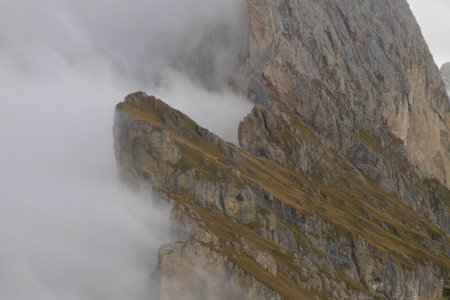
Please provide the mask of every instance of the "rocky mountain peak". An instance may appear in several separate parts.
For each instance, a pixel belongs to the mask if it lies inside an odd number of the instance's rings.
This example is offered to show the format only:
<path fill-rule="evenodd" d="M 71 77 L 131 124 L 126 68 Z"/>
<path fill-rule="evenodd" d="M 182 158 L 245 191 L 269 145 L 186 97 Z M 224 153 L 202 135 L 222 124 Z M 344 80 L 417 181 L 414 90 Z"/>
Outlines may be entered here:
<path fill-rule="evenodd" d="M 338 151 L 348 152 L 353 143 L 350 132 L 354 130 L 367 130 L 379 135 L 392 134 L 404 143 L 409 161 L 428 177 L 438 178 L 442 183 L 450 185 L 450 161 L 449 144 L 450 104 L 442 84 L 441 77 L 421 33 L 418 25 L 406 1 L 374 0 L 359 1 L 357 5 L 352 1 L 287 1 L 247 0 L 250 26 L 250 56 L 237 76 L 239 88 L 256 102 L 266 103 L 270 100 L 287 104 L 290 110 L 320 130 L 322 136 L 330 142 Z"/>

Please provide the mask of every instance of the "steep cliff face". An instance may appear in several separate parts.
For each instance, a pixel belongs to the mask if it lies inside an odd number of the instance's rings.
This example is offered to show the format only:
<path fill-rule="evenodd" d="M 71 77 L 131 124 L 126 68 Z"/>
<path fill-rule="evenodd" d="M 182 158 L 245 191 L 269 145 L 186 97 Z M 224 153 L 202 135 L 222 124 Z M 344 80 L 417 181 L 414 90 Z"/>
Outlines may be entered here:
<path fill-rule="evenodd" d="M 378 137 L 391 134 L 403 142 L 410 162 L 428 177 L 438 178 L 443 184 L 450 186 L 450 105 L 438 70 L 406 1 L 376 0 L 346 1 L 310 0 L 292 1 L 278 0 L 247 0 L 250 23 L 250 57 L 237 76 L 235 82 L 236 87 L 255 101 L 270 106 L 270 102 L 283 102 L 289 110 L 313 126 L 332 147 L 347 154 L 355 143 L 351 131 L 369 131 Z"/>
<path fill-rule="evenodd" d="M 249 57 L 229 84 L 259 105 L 241 122 L 239 129 L 239 147 L 226 142 L 160 100 L 140 92 L 129 96 L 117 106 L 114 128 L 116 155 L 122 177 L 131 184 L 151 184 L 156 194 L 174 204 L 173 212 L 174 230 L 182 241 L 161 248 L 159 270 L 162 299 L 178 299 L 181 292 L 187 299 L 231 299 L 439 299 L 447 291 L 450 266 L 450 110 L 449 100 L 442 79 L 446 77 L 445 67 L 441 78 L 406 1 L 378 0 L 247 0 L 249 20 Z"/>
<path fill-rule="evenodd" d="M 450 266 L 449 240 L 444 232 L 363 176 L 337 152 L 325 147 L 312 127 L 296 123 L 297 128 L 329 162 L 332 169 L 341 168 L 347 176 L 334 184 L 332 175 L 328 186 L 318 180 L 327 172 L 303 173 L 292 167 L 258 157 L 222 140 L 161 101 L 137 92 L 117 106 L 115 124 L 116 153 L 121 173 L 130 182 L 152 183 L 157 194 L 175 204 L 172 214 L 176 230 L 184 242 L 166 246 L 161 251 L 159 271 L 162 299 L 175 299 L 178 292 L 175 287 L 190 287 L 188 295 L 194 299 L 208 299 L 208 295 L 217 295 L 218 299 L 233 297 L 245 299 L 399 299 L 440 299 L 443 289 L 443 281 Z M 219 291 L 217 282 L 207 280 L 218 277 L 235 292 Z M 279 127 L 265 117 L 265 127 Z"/>
<path fill-rule="evenodd" d="M 185 241 L 163 246 L 160 252 L 159 268 L 161 281 L 160 293 L 160 299 L 169 300 L 184 299 L 188 300 L 209 299 L 225 300 L 234 299 L 283 299 L 280 295 L 250 274 L 241 269 L 232 259 L 219 250 L 221 240 L 215 235 L 206 230 L 204 220 L 196 211 L 185 204 L 176 204 L 172 212 L 172 218 L 174 222 L 174 231 Z"/>

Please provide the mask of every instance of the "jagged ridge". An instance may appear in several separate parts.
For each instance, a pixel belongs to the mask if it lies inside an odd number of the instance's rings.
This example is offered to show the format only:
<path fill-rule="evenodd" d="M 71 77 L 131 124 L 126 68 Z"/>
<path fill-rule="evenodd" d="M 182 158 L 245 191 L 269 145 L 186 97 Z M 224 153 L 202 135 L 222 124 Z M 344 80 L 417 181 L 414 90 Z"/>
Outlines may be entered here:
<path fill-rule="evenodd" d="M 221 254 L 250 276 L 283 297 L 289 299 L 311 298 L 310 292 L 317 298 L 383 298 L 408 299 L 416 295 L 423 298 L 436 299 L 442 291 L 442 279 L 450 267 L 448 238 L 444 232 L 412 210 L 401 201 L 360 175 L 342 155 L 323 144 L 312 128 L 296 119 L 296 127 L 304 137 L 329 157 L 330 170 L 345 170 L 332 177 L 334 184 L 326 185 L 313 174 L 309 176 L 303 175 L 291 166 L 285 166 L 253 155 L 220 139 L 179 112 L 172 109 L 161 101 L 140 92 L 127 97 L 126 101 L 117 106 L 114 129 L 116 154 L 122 175 L 130 182 L 149 181 L 164 195 L 195 213 L 188 223 L 195 224 L 187 235 L 192 240 L 203 240 L 203 245 Z M 216 237 L 204 240 L 205 235 Z M 259 115 L 256 107 L 253 114 Z"/>

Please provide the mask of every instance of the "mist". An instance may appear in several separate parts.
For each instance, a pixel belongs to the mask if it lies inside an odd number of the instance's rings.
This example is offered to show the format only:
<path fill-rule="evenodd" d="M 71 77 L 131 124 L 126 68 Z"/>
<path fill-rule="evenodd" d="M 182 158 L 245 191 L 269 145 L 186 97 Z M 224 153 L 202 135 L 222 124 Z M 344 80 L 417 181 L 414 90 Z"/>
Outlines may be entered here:
<path fill-rule="evenodd" d="M 450 2 L 447 0 L 434 0 L 430 1 L 420 0 L 407 0 L 420 26 L 425 39 L 427 42 L 434 57 L 435 62 L 439 68 L 446 62 L 450 62 L 450 39 L 447 38 L 450 31 L 450 20 L 448 16 L 450 12 Z"/>
<path fill-rule="evenodd" d="M 245 7 L 242 1 L 201 0 L 95 1 L 79 0 L 63 1 L 1 0 L 0 5 L 0 133 L 1 139 L 0 166 L 0 300 L 52 299 L 151 299 L 156 287 L 152 283 L 152 275 L 157 263 L 159 245 L 174 241 L 170 234 L 169 206 L 152 201 L 149 191 L 130 191 L 118 181 L 113 150 L 112 126 L 114 106 L 129 93 L 139 90 L 158 97 L 189 115 L 197 122 L 230 141 L 236 141 L 238 123 L 253 107 L 244 99 L 227 91 L 227 80 L 246 53 Z"/>

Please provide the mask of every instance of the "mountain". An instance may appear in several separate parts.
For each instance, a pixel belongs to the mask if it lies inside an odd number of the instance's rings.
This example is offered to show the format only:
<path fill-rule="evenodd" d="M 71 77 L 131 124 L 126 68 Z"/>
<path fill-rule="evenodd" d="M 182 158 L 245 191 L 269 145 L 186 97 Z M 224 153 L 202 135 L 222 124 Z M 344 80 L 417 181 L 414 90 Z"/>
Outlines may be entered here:
<path fill-rule="evenodd" d="M 156 195 L 172 203 L 173 230 L 180 236 L 180 242 L 161 247 L 158 273 L 161 299 L 329 299 L 440 299 L 447 289 L 450 265 L 450 104 L 442 79 L 406 1 L 400 0 L 294 0 L 247 0 L 249 23 L 249 48 L 246 60 L 230 80 L 230 88 L 244 94 L 256 104 L 253 110 L 241 123 L 239 129 L 239 147 L 226 142 L 160 100 L 141 92 L 132 94 L 116 107 L 114 128 L 116 157 L 122 178 L 132 185 L 151 185 Z"/>
<path fill-rule="evenodd" d="M 293 112 L 309 123 L 338 151 L 345 153 L 354 145 L 351 131 L 364 130 L 379 136 L 391 135 L 404 143 L 409 162 L 427 176 L 436 178 L 449 187 L 450 154 L 449 150 L 450 104 L 439 72 L 406 1 L 375 0 L 351 1 L 281 1 L 247 0 L 250 25 L 250 57 L 237 76 L 236 86 L 257 102 L 283 102 Z"/>

